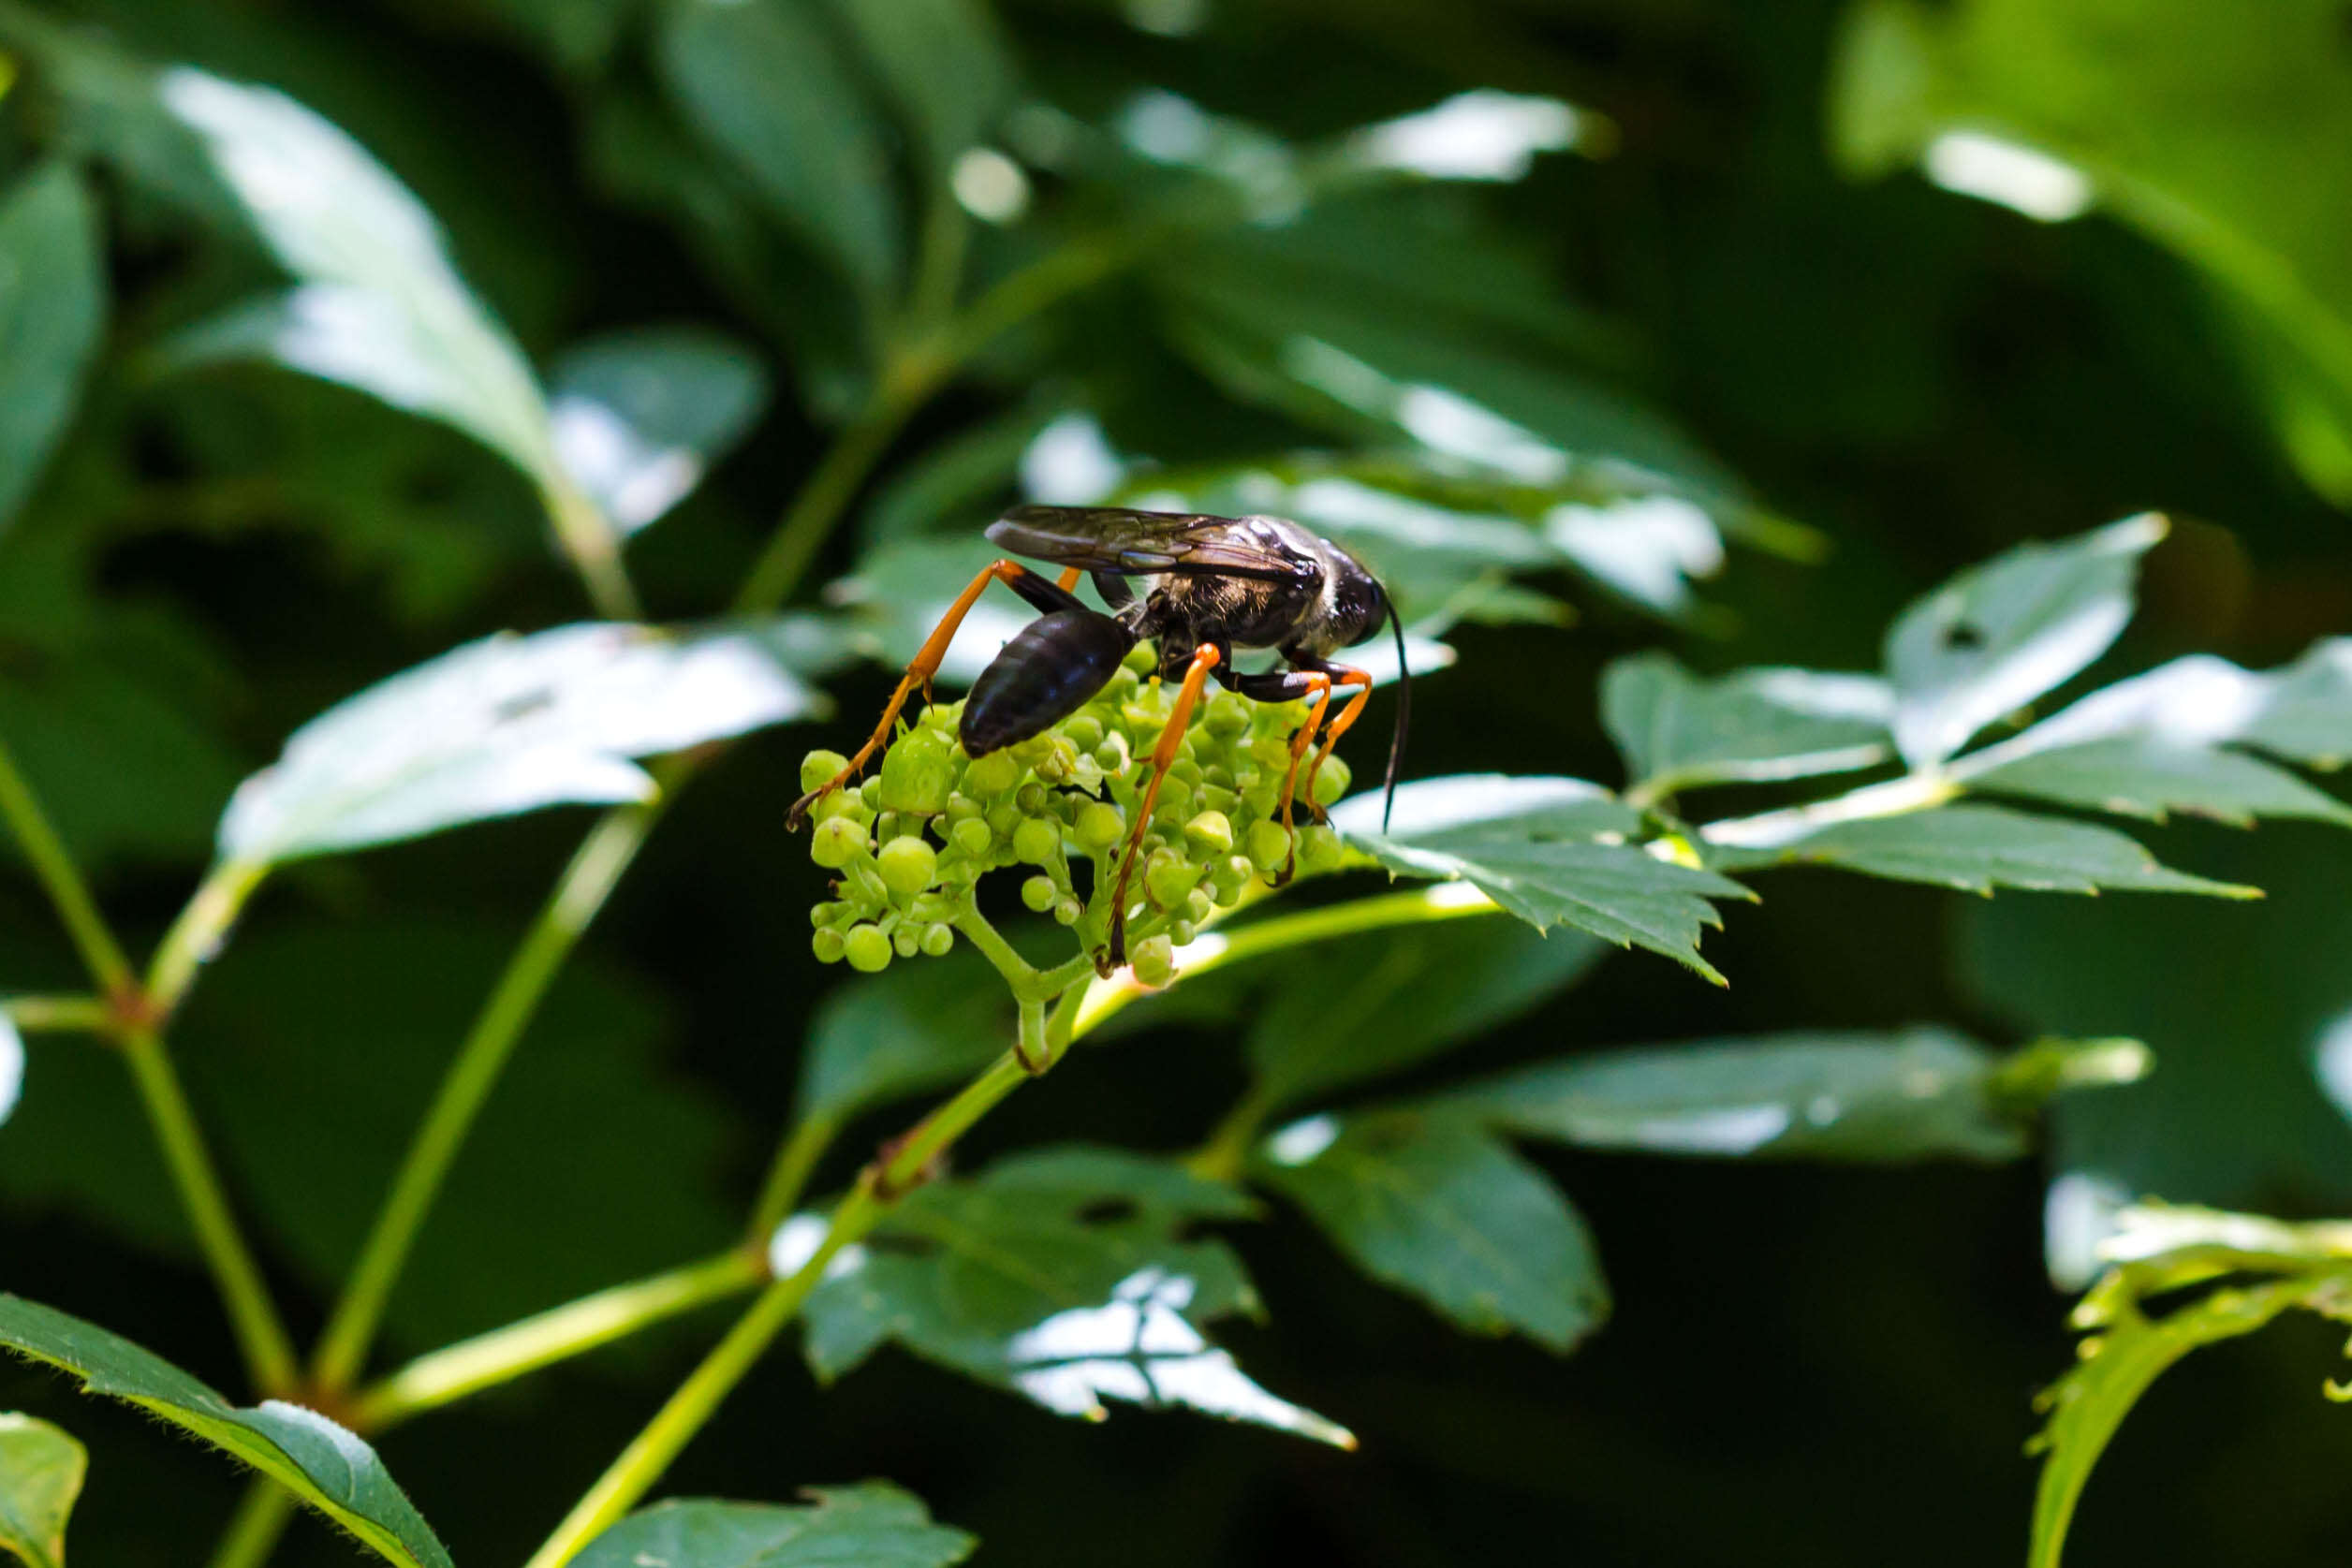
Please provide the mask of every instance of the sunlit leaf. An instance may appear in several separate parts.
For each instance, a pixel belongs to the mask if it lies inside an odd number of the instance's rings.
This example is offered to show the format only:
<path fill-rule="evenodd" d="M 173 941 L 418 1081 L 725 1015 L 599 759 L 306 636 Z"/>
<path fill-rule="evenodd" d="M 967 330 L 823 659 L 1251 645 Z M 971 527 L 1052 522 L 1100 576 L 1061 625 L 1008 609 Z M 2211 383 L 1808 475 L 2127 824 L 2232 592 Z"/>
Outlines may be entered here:
<path fill-rule="evenodd" d="M 2036 1493 L 2028 1561 L 2031 1568 L 2057 1568 L 2076 1507 L 2096 1461 L 2132 1407 L 2164 1371 L 2197 1348 L 2256 1331 L 2285 1311 L 2303 1306 L 2343 1316 L 2344 1280 L 2321 1274 L 2219 1289 L 2153 1320 L 2127 1298 L 2093 1319 L 2095 1334 L 2082 1344 L 2080 1363 L 2042 1396 L 2050 1419 L 2036 1442 L 2046 1456 Z"/>
<path fill-rule="evenodd" d="M 1520 1333 L 1563 1354 L 1605 1320 L 1610 1301 L 1586 1225 L 1549 1179 L 1468 1119 L 1405 1111 L 1341 1120 L 1326 1116 L 1293 1124 L 1265 1141 L 1252 1165 L 1255 1177 L 1298 1203 L 1350 1258 L 1374 1277 L 1420 1297 L 1464 1329 L 1488 1334 Z"/>
<path fill-rule="evenodd" d="M 694 1500 L 669 1500 L 631 1516 L 600 1534 L 572 1561 L 581 1568 L 945 1568 L 967 1559 L 978 1544 L 969 1534 L 933 1523 L 919 1500 L 882 1481 L 806 1489 L 807 1503 L 795 1506 Z"/>
<path fill-rule="evenodd" d="M 81 1442 L 51 1423 L 20 1413 L 0 1414 L 0 1550 L 12 1554 L 29 1568 L 64 1568 L 66 1524 L 87 1473 L 87 1453 Z"/>
<path fill-rule="evenodd" d="M 408 1568 L 450 1568 L 448 1555 L 364 1440 L 312 1410 L 277 1400 L 239 1408 L 178 1368 L 96 1326 L 11 1295 L 0 1295 L 0 1346 L 74 1374 L 86 1391 L 131 1403 L 270 1476 L 390 1562 Z"/>
<path fill-rule="evenodd" d="M 347 134 L 297 101 L 271 89 L 230 81 L 192 67 L 177 65 L 152 75 L 149 87 L 162 111 L 192 142 L 198 166 L 232 199 L 247 226 L 299 286 L 278 298 L 245 307 L 192 330 L 176 346 L 184 359 L 253 354 L 367 392 L 395 406 L 450 423 L 505 456 L 551 494 L 565 485 L 551 447 L 544 402 L 529 366 L 507 332 L 459 275 L 435 219 L 397 178 Z"/>
<path fill-rule="evenodd" d="M 757 422 L 769 398 L 768 376 L 754 354 L 728 339 L 695 328 L 666 328 L 616 332 L 573 348 L 558 359 L 551 372 L 552 436 L 558 460 L 608 520 L 624 534 L 633 533 L 667 514 Z"/>
<path fill-rule="evenodd" d="M 1011 95 L 1014 70 L 1004 41 L 984 0 L 831 0 L 831 8 L 855 38 L 902 115 L 912 126 L 925 160 L 941 172 L 981 138 Z"/>
<path fill-rule="evenodd" d="M 2248 720 L 2237 737 L 2251 745 L 2317 767 L 2335 769 L 2352 758 L 2352 639 L 2335 638 L 2316 643 L 2294 665 L 2270 674 L 2270 683 L 2258 711 Z"/>
<path fill-rule="evenodd" d="M 219 828 L 220 852 L 228 858 L 271 861 L 404 839 L 448 827 L 560 804 L 644 799 L 654 784 L 630 758 L 677 751 L 802 715 L 817 704 L 817 696 L 753 640 L 732 633 L 677 637 L 641 627 L 597 623 L 485 638 L 384 681 L 313 720 L 293 735 L 281 760 L 242 784 Z"/>
<path fill-rule="evenodd" d="M 1349 842 L 1398 875 L 1469 881 L 1507 910 L 1541 929 L 1564 922 L 1622 946 L 1639 945 L 1669 957 L 1719 984 L 1723 978 L 1697 954 L 1701 930 L 1720 922 L 1708 900 L 1753 897 L 1742 887 L 1713 872 L 1668 862 L 1621 841 L 1640 827 L 1641 813 L 1595 784 L 1566 778 L 1463 775 L 1416 782 L 1398 790 L 1390 830 L 1381 833 L 1382 799 L 1371 792 L 1342 802 L 1331 818 Z"/>
<path fill-rule="evenodd" d="M 97 351 L 107 303 L 96 212 L 71 168 L 52 163 L 22 177 L 0 199 L 0 528 L 4 528 L 32 489 L 71 416 L 85 374 Z"/>
<path fill-rule="evenodd" d="M 1948 1030 L 1923 1026 L 1900 1031 L 1792 1033 L 1600 1052 L 1542 1062 L 1448 1092 L 1442 1101 L 1516 1133 L 1589 1147 L 1682 1154 L 1889 1161 L 1950 1156 L 1985 1160 L 2012 1159 L 2027 1148 L 2021 1118 L 2053 1092 L 2071 1087 L 2128 1081 L 2146 1070 L 2147 1053 L 2133 1041 L 2052 1042 L 2004 1059 Z"/>
<path fill-rule="evenodd" d="M 2164 867 L 2140 843 L 2110 828 L 1987 805 L 1958 805 L 1831 824 L 1770 847 L 1715 849 L 1709 861 L 1730 871 L 1795 864 L 1826 865 L 1892 879 L 1931 884 L 1987 894 L 1999 887 L 2080 893 L 2108 889 L 2194 893 L 2237 898 L 2259 897 L 2257 889 L 2197 877 Z"/>
<path fill-rule="evenodd" d="M 1245 1217 L 1252 1206 L 1243 1194 L 1143 1158 L 1110 1150 L 1066 1150 L 1003 1161 L 977 1179 L 927 1185 L 897 1205 L 866 1245 L 834 1262 L 806 1305 L 807 1355 L 820 1377 L 838 1377 L 892 1339 L 927 1358 L 989 1384 L 1012 1389 L 1060 1414 L 1100 1419 L 1107 1400 L 1186 1408 L 1350 1446 L 1345 1430 L 1261 1389 L 1201 1332 L 1216 1317 L 1257 1311 L 1257 1298 L 1233 1253 L 1220 1241 L 1189 1238 L 1192 1221 Z"/>
<path fill-rule="evenodd" d="M 836 1122 L 892 1099 L 956 1082 L 1001 1053 L 1012 1038 L 1011 1003 L 983 961 L 966 949 L 939 960 L 893 966 L 888 973 L 837 988 L 819 1006 L 810 1025 L 795 1108 L 797 1116 Z"/>
<path fill-rule="evenodd" d="M 1888 631 L 1884 666 L 1898 696 L 1892 728 L 1901 755 L 1915 768 L 1933 767 L 1958 753 L 1977 732 L 2080 671 L 2109 646 L 2130 617 L 2137 562 L 2165 533 L 2162 520 L 2145 516 L 2055 544 L 2024 544 L 1984 564 L 1968 569 L 1907 608 Z"/>
<path fill-rule="evenodd" d="M 1969 776 L 1972 788 L 2159 820 L 2176 811 L 2243 826 L 2259 816 L 2305 817 L 2352 825 L 2352 810 L 2279 768 L 2237 752 L 2170 745 L 2156 740 L 2128 740 L 2093 742 L 2035 753 Z"/>
<path fill-rule="evenodd" d="M 870 294 L 888 291 L 899 271 L 899 213 L 889 161 L 871 110 L 849 60 L 819 7 L 788 0 L 668 0 L 657 23 L 655 57 L 668 91 L 698 132 L 747 176 L 779 214 L 825 256 Z"/>
<path fill-rule="evenodd" d="M 1785 780 L 1870 767 L 1891 755 L 1887 725 L 1894 705 L 1887 684 L 1872 678 L 1779 668 L 1744 670 L 1709 681 L 1695 676 L 1666 653 L 1650 653 L 1616 660 L 1603 672 L 1601 698 L 1603 724 L 1625 758 L 1629 776 L 1654 797 L 1711 783 Z"/>

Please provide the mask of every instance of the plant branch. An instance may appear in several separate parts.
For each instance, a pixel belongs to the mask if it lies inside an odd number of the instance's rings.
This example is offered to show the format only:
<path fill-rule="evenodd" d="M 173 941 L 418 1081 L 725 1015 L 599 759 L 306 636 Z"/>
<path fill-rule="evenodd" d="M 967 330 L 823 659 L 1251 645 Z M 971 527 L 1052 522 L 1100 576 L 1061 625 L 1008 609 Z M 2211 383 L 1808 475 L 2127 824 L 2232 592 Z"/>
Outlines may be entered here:
<path fill-rule="evenodd" d="M 21 843 L 35 872 L 99 989 L 113 999 L 129 998 L 136 989 L 131 964 L 104 919 L 70 856 L 6 746 L 0 742 L 0 810 Z"/>
<path fill-rule="evenodd" d="M 267 1475 L 257 1475 L 251 1482 L 210 1561 L 210 1568 L 261 1568 L 299 1506 L 293 1493 Z"/>
<path fill-rule="evenodd" d="M 113 1015 L 107 1003 L 97 996 L 20 996 L 0 1001 L 0 1015 L 22 1032 L 74 1032 L 107 1033 L 113 1027 Z"/>
<path fill-rule="evenodd" d="M 557 541 L 578 573 L 588 596 L 601 619 L 632 623 L 642 618 L 641 605 L 620 554 L 620 534 L 596 503 L 567 481 L 556 480 L 542 488 L 542 502 Z"/>
<path fill-rule="evenodd" d="M 419 1357 L 361 1393 L 352 1412 L 359 1430 L 375 1431 L 618 1340 L 657 1323 L 757 1284 L 766 1274 L 765 1249 L 739 1248 L 650 1277 L 617 1285 Z"/>
<path fill-rule="evenodd" d="M 188 1102 L 160 1035 L 144 1026 L 123 1029 L 119 1040 L 137 1088 L 221 1296 L 254 1385 L 265 1395 L 279 1396 L 293 1392 L 299 1379 L 297 1356 L 253 1256 L 238 1228 Z"/>
<path fill-rule="evenodd" d="M 840 1128 L 834 1118 L 809 1115 L 798 1121 L 781 1145 L 755 1204 L 748 1228 L 748 1241 L 762 1248 L 798 1203 L 816 1166 Z"/>
<path fill-rule="evenodd" d="M 226 860 L 213 866 L 166 933 L 148 968 L 145 989 L 149 1008 L 159 1017 L 169 1017 L 184 998 L 201 966 L 210 960 L 271 868 L 262 862 Z"/>
<path fill-rule="evenodd" d="M 667 789 L 653 799 L 611 811 L 602 819 L 580 847 L 499 980 L 453 1061 L 414 1139 L 320 1341 L 313 1364 L 314 1382 L 327 1393 L 345 1388 L 359 1372 L 390 1293 L 449 1166 L 552 980 L 638 852 L 669 798 Z"/>
<path fill-rule="evenodd" d="M 894 383 L 889 376 L 864 411 L 845 429 L 795 499 L 755 564 L 733 605 L 737 614 L 768 614 L 781 608 L 798 588 L 807 569 L 871 471 L 906 421 L 935 388 L 947 367 L 939 366 L 905 373 Z"/>

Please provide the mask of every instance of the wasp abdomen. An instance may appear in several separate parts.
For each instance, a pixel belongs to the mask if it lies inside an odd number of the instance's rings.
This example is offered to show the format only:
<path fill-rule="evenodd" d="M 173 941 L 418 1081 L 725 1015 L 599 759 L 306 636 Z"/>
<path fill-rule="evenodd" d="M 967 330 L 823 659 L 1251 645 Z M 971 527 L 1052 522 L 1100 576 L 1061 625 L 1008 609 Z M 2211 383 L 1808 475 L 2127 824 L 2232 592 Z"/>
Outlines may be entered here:
<path fill-rule="evenodd" d="M 1007 644 L 974 684 L 962 713 L 959 732 L 966 753 L 977 757 L 1036 736 L 1077 711 L 1103 688 L 1137 639 L 1116 620 L 1089 610 L 1065 610 L 1048 614 L 1028 624 Z"/>

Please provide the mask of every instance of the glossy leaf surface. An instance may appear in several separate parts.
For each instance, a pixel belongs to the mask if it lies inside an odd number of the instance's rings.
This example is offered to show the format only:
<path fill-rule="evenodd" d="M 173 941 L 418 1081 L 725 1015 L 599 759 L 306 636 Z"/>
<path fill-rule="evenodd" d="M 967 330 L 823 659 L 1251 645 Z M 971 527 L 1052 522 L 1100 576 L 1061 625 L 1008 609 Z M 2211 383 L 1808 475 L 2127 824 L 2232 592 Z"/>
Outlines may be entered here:
<path fill-rule="evenodd" d="M 272 1399 L 254 1407 L 235 1407 L 206 1385 L 142 1348 L 80 1319 L 11 1295 L 0 1297 L 0 1346 L 71 1373 L 91 1393 L 129 1402 L 276 1480 L 386 1560 L 405 1568 L 450 1568 L 449 1556 L 365 1441 L 312 1410 Z"/>
<path fill-rule="evenodd" d="M 1070 1148 L 1003 1161 L 975 1180 L 929 1185 L 900 1203 L 866 1244 L 831 1268 L 806 1308 L 808 1356 L 821 1378 L 838 1377 L 892 1339 L 942 1366 L 1018 1392 L 1063 1414 L 1100 1418 L 1107 1400 L 1186 1408 L 1345 1445 L 1353 1441 L 1336 1426 L 1258 1387 L 1201 1330 L 1217 1317 L 1257 1311 L 1257 1298 L 1233 1253 L 1220 1241 L 1186 1238 L 1192 1221 L 1245 1217 L 1251 1201 L 1234 1189 L 1186 1176 L 1180 1168 L 1121 1152 Z"/>
<path fill-rule="evenodd" d="M 297 730 L 280 761 L 242 784 L 219 828 L 220 853 L 234 860 L 271 861 L 395 841 L 457 825 L 553 805 L 642 800 L 654 787 L 633 757 L 672 752 L 799 716 L 819 703 L 816 695 L 752 638 L 728 634 L 676 638 L 643 627 L 598 623 L 485 638 L 372 687 Z"/>

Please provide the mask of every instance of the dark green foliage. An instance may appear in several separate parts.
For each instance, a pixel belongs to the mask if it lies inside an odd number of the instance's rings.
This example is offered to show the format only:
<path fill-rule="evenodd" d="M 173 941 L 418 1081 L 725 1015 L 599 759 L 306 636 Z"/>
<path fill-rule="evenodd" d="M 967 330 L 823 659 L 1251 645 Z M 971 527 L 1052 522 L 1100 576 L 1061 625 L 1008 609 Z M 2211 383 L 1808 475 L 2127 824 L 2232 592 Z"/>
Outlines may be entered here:
<path fill-rule="evenodd" d="M 1592 1561 L 1968 1562 L 2055 1561 L 2082 1498 L 2083 1555 L 2282 1568 L 2352 1552 L 2303 1359 L 2209 1358 L 2084 1482 L 2159 1372 L 2281 1316 L 2345 1312 L 2344 1204 L 2351 1202 L 2343 764 L 2352 759 L 2352 300 L 2343 286 L 2352 69 L 2333 7 L 2298 0 L 2261 22 L 2171 0 L 1854 0 L 1758 7 L 872 0 L 408 0 L 312 9 L 188 0 L 0 0 L 0 1238 L 11 1296 L 0 1338 L 137 1410 L 126 1414 L 30 1366 L 1 1372 L 0 1556 L 73 1561 L 287 1562 L 448 1561 L 373 1443 L 463 1560 L 675 1568 L 807 1564 Z M 956 755 L 951 700 L 1032 613 L 992 586 L 867 778 L 788 840 L 784 808 L 861 741 L 887 683 L 993 552 L 979 528 L 1015 498 L 1295 516 L 1362 559 L 1403 611 L 1417 711 L 1392 823 L 1374 785 L 1397 697 L 1386 638 L 1353 651 L 1379 685 L 1291 836 L 1280 802 L 1301 708 L 1202 703 L 1145 836 L 1127 913 L 1133 970 L 1098 977 L 1111 882 L 1172 695 L 1141 660 L 1045 737 L 989 759 Z M 1172 1418 L 1072 1423 L 1120 1403 L 1199 1410 L 1362 1453 Z M 2028 1503 L 2023 1387 L 2052 1383 L 2039 1502 Z M 2035 1263 L 2036 1228 L 2095 1352 L 2076 1365 Z M 218 1467 L 171 1428 L 273 1476 L 235 1515 Z M 275 1544 L 281 1482 L 325 1517 Z"/>

